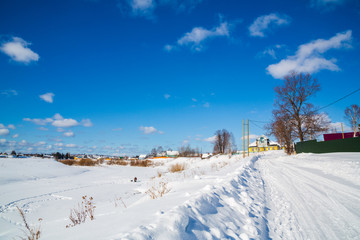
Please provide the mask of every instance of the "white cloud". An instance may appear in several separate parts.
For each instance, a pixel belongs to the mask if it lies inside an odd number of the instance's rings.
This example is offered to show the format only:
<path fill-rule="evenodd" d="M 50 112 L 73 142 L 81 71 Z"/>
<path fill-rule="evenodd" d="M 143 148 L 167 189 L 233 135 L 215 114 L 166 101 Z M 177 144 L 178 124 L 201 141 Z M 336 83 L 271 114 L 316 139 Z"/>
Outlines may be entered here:
<path fill-rule="evenodd" d="M 19 134 L 14 134 L 12 137 L 12 138 L 16 138 L 19 137 Z"/>
<path fill-rule="evenodd" d="M 122 131 L 124 129 L 120 128 L 114 128 L 116 129 L 112 129 L 112 131 Z"/>
<path fill-rule="evenodd" d="M 63 119 L 59 120 L 54 120 L 52 123 L 53 126 L 58 127 L 73 127 L 79 125 L 79 124 L 76 120 L 72 119 Z"/>
<path fill-rule="evenodd" d="M 0 52 L 1 51 L 7 55 L 13 60 L 19 62 L 25 63 L 29 63 L 32 61 L 38 61 L 39 59 L 39 55 L 31 50 L 31 49 L 26 46 L 32 45 L 19 37 L 13 37 L 11 41 L 3 43 L 0 48 Z"/>
<path fill-rule="evenodd" d="M 3 136 L 8 135 L 9 134 L 9 130 L 5 128 L 0 128 L 0 135 Z"/>
<path fill-rule="evenodd" d="M 63 133 L 63 136 L 68 137 L 73 137 L 75 135 L 74 132 L 70 131 Z"/>
<path fill-rule="evenodd" d="M 348 31 L 341 33 L 336 34 L 335 36 L 327 40 L 323 39 L 318 39 L 306 44 L 300 45 L 295 55 L 294 56 L 290 56 L 276 64 L 269 65 L 267 68 L 268 73 L 274 77 L 279 79 L 292 72 L 302 72 L 313 73 L 325 69 L 332 71 L 340 71 L 339 67 L 335 63 L 337 59 L 325 59 L 322 55 L 327 51 L 331 49 L 337 49 L 347 47 L 351 47 L 350 42 L 352 38 L 352 31 L 348 29 Z"/>
<path fill-rule="evenodd" d="M 8 90 L 4 90 L 0 91 L 1 96 L 2 95 L 11 96 L 17 96 L 18 94 L 19 93 L 15 90 L 10 90 L 12 89 Z"/>
<path fill-rule="evenodd" d="M 249 30 L 251 36 L 261 37 L 265 37 L 265 33 L 264 32 L 268 30 L 271 27 L 277 26 L 288 25 L 290 22 L 290 18 L 286 15 L 281 15 L 276 13 L 272 13 L 268 15 L 264 15 L 259 17 L 250 25 Z"/>
<path fill-rule="evenodd" d="M 46 102 L 51 103 L 53 103 L 53 97 L 56 95 L 53 93 L 46 93 L 44 94 L 39 96 L 40 98 Z"/>
<path fill-rule="evenodd" d="M 49 123 L 53 122 L 53 119 L 49 118 L 43 119 L 35 119 L 25 118 L 22 120 L 31 122 L 37 125 L 45 125 Z"/>
<path fill-rule="evenodd" d="M 39 119 L 35 119 L 25 118 L 22 120 L 33 122 L 34 124 L 41 125 L 45 125 L 49 123 L 51 123 L 52 126 L 60 128 L 72 127 L 76 126 L 81 125 L 85 127 L 89 127 L 93 126 L 93 125 L 90 119 L 84 119 L 80 122 L 79 122 L 76 120 L 71 118 L 67 119 L 64 118 L 59 114 L 58 113 L 54 115 L 53 118 Z M 59 132 L 63 131 L 61 129 L 57 129 L 58 133 Z M 38 130 L 48 130 L 44 128 L 40 129 Z"/>
<path fill-rule="evenodd" d="M 212 143 L 216 141 L 217 136 L 215 134 L 214 136 L 207 138 L 203 139 L 203 141 L 207 142 L 211 142 Z"/>
<path fill-rule="evenodd" d="M 182 37 L 178 40 L 176 44 L 179 46 L 188 46 L 193 50 L 197 51 L 201 51 L 203 48 L 203 43 L 205 40 L 217 37 L 229 37 L 230 35 L 230 29 L 229 31 L 230 26 L 227 22 L 223 22 L 217 27 L 213 28 L 210 30 L 200 27 L 196 27 L 192 29 L 192 31 L 187 33 Z M 174 49 L 175 46 L 167 45 L 165 47 L 166 50 L 170 50 Z"/>
<path fill-rule="evenodd" d="M 54 145 L 58 147 L 61 147 L 65 144 L 61 143 L 55 143 Z"/>
<path fill-rule="evenodd" d="M 48 128 L 42 127 L 40 127 L 36 129 L 43 131 L 48 131 Z"/>
<path fill-rule="evenodd" d="M 7 142 L 7 140 L 5 139 L 0 139 L 0 144 L 3 144 Z"/>
<path fill-rule="evenodd" d="M 16 129 L 15 125 L 11 124 L 10 124 L 6 127 L 13 130 Z"/>
<path fill-rule="evenodd" d="M 156 133 L 163 134 L 163 132 L 161 131 L 159 131 L 155 128 L 153 126 L 147 127 L 140 126 L 139 129 L 139 130 L 143 132 L 143 134 L 151 134 Z"/>
<path fill-rule="evenodd" d="M 93 125 L 90 119 L 83 119 L 81 122 L 81 124 L 85 127 L 92 127 Z"/>
<path fill-rule="evenodd" d="M 192 99 L 193 102 L 197 102 L 197 99 L 193 98 Z"/>
<path fill-rule="evenodd" d="M 208 108 L 210 107 L 210 103 L 206 102 L 204 105 L 203 103 L 203 107 Z"/>
<path fill-rule="evenodd" d="M 168 94 L 164 94 L 164 98 L 167 99 L 168 99 L 172 96 Z"/>

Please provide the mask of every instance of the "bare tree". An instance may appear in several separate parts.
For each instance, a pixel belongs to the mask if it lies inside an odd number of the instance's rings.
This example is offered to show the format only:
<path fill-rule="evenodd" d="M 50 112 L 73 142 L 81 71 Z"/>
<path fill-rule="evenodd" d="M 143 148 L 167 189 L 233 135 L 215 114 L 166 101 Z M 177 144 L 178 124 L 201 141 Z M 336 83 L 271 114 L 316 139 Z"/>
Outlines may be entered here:
<path fill-rule="evenodd" d="M 200 153 L 198 148 L 194 149 L 189 146 L 191 145 L 187 145 L 185 146 L 181 146 L 179 149 L 179 155 L 182 157 L 196 157 L 200 156 Z"/>
<path fill-rule="evenodd" d="M 354 132 L 354 137 L 356 136 L 356 132 L 357 132 L 356 128 L 360 121 L 360 108 L 358 105 L 354 104 L 345 109 L 345 118 L 350 124 L 351 125 Z"/>
<path fill-rule="evenodd" d="M 311 138 L 321 132 L 327 132 L 328 126 L 325 121 L 319 121 L 319 115 L 313 105 L 308 100 L 320 90 L 319 82 L 309 74 L 301 74 L 293 73 L 284 77 L 284 84 L 275 88 L 276 96 L 274 107 L 286 118 L 290 118 L 287 123 L 291 125 L 291 130 L 301 142 L 308 138 Z M 276 122 L 275 118 L 274 122 Z"/>
<path fill-rule="evenodd" d="M 293 143 L 295 138 L 294 124 L 292 124 L 292 119 L 290 115 L 283 111 L 279 110 L 273 110 L 273 119 L 271 123 L 264 127 L 268 130 L 269 134 L 275 136 L 275 137 L 280 144 L 280 145 L 285 147 L 285 149 L 286 153 L 290 155 L 294 151 L 293 147 Z"/>
<path fill-rule="evenodd" d="M 231 153 L 232 150 L 234 146 L 235 142 L 233 138 L 233 134 L 224 129 L 220 130 L 217 130 L 215 133 L 215 138 L 213 152 L 217 154 L 218 153 L 222 154 L 227 153 Z"/>

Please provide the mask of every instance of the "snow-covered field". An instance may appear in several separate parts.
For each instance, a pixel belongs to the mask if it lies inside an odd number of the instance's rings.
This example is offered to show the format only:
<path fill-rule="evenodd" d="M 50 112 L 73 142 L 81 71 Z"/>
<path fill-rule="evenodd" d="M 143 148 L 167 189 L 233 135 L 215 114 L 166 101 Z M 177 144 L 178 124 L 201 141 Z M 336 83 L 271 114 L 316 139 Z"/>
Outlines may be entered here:
<path fill-rule="evenodd" d="M 15 206 L 23 209 L 30 224 L 37 225 L 39 217 L 43 219 L 41 223 L 41 239 L 360 239 L 360 153 L 317 154 L 302 154 L 288 157 L 281 152 L 269 152 L 264 154 L 253 155 L 244 159 L 240 156 L 221 156 L 203 160 L 196 158 L 158 159 L 159 166 L 153 167 L 107 166 L 87 167 L 67 166 L 50 159 L 0 159 L 0 239 L 12 239 L 23 235 L 24 225 Z M 96 219 L 68 228 L 70 210 L 76 208 L 84 195 L 94 198 Z M 147 192 L 150 188 L 160 189 L 162 185 L 166 185 L 166 194 L 162 197 L 152 200 Z M 168 172 L 169 167 L 176 163 L 186 163 L 186 170 L 178 173 Z M 130 182 L 134 177 L 138 177 L 138 182 Z"/>

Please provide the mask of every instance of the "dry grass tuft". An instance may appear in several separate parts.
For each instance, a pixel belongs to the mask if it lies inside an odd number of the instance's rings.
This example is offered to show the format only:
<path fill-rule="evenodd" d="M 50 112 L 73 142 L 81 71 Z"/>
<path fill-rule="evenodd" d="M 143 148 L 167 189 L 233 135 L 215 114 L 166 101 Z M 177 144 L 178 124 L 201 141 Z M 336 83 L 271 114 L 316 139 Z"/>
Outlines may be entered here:
<path fill-rule="evenodd" d="M 94 219 L 94 212 L 96 207 L 93 202 L 93 198 L 91 196 L 88 200 L 86 195 L 82 197 L 83 200 L 80 205 L 79 203 L 77 209 L 74 208 L 70 210 L 70 214 L 69 218 L 72 223 L 68 225 L 66 225 L 66 228 L 73 227 L 76 225 L 80 224 L 85 222 L 88 217 L 92 220 Z"/>
<path fill-rule="evenodd" d="M 174 164 L 169 167 L 169 171 L 173 173 L 176 172 L 180 172 L 185 170 L 186 168 L 185 164 L 175 163 L 177 164 Z"/>
<path fill-rule="evenodd" d="M 68 159 L 66 160 L 57 160 L 60 162 L 66 165 L 72 166 L 72 164 L 73 166 L 76 161 L 74 160 Z"/>
<path fill-rule="evenodd" d="M 128 165 L 128 162 L 124 160 L 111 160 L 106 163 L 109 165 L 120 165 L 124 166 Z"/>
<path fill-rule="evenodd" d="M 170 192 L 171 189 L 167 186 L 167 182 L 163 182 L 163 181 L 153 185 L 151 188 L 146 191 L 146 195 L 147 194 L 149 195 L 151 199 L 155 199 L 159 198 L 163 196 L 167 193 Z"/>
<path fill-rule="evenodd" d="M 18 207 L 17 208 L 22 218 L 23 222 L 25 225 L 26 230 L 22 231 L 25 233 L 26 237 L 21 237 L 21 239 L 26 240 L 35 240 L 40 239 L 41 232 L 40 229 L 40 222 L 43 220 L 40 218 L 38 219 L 39 223 L 39 226 L 37 227 L 30 227 L 25 217 L 25 214 L 23 210 Z"/>
<path fill-rule="evenodd" d="M 132 159 L 130 162 L 130 166 L 146 167 L 148 167 L 153 166 L 153 162 L 150 160 L 137 160 Z"/>
<path fill-rule="evenodd" d="M 86 158 L 82 158 L 78 163 L 77 161 L 77 165 L 82 166 L 95 166 L 97 162 L 92 160 L 93 159 Z"/>

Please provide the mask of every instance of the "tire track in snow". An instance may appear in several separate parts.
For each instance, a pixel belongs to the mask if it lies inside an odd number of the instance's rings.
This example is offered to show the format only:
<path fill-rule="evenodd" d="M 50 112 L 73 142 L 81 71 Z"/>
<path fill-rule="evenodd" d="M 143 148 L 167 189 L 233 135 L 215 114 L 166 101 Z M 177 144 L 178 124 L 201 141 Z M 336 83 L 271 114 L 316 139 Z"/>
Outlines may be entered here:
<path fill-rule="evenodd" d="M 298 160 L 291 157 L 283 157 L 267 155 L 258 161 L 265 183 L 265 187 L 270 210 L 268 217 L 270 232 L 270 236 L 274 239 L 358 239 L 360 232 L 360 208 L 358 205 L 360 197 L 359 187 L 349 183 L 337 176 L 327 175 L 316 169 L 304 168 L 301 163 L 303 160 Z"/>

